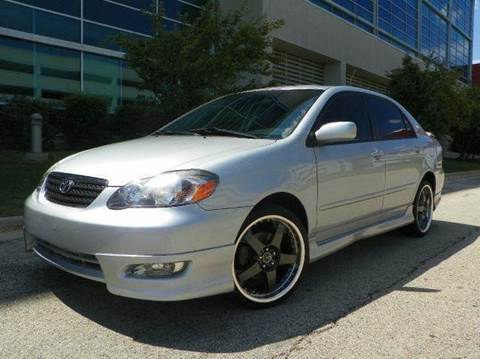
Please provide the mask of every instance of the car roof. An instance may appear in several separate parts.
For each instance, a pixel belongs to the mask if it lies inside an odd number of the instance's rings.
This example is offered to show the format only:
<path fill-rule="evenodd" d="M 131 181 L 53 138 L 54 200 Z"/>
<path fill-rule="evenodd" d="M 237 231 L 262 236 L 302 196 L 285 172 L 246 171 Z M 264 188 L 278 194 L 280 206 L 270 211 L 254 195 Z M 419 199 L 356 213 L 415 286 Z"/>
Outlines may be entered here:
<path fill-rule="evenodd" d="M 342 91 L 352 91 L 359 92 L 368 93 L 376 95 L 379 95 L 383 97 L 388 97 L 377 92 L 362 88 L 351 86 L 342 85 L 338 86 L 327 86 L 317 85 L 311 84 L 313 85 L 298 85 L 278 86 L 268 87 L 256 89 L 245 91 L 246 92 L 266 91 L 279 90 L 283 91 L 294 90 L 320 90 L 325 91 L 330 89 L 334 89 L 339 92 Z"/>

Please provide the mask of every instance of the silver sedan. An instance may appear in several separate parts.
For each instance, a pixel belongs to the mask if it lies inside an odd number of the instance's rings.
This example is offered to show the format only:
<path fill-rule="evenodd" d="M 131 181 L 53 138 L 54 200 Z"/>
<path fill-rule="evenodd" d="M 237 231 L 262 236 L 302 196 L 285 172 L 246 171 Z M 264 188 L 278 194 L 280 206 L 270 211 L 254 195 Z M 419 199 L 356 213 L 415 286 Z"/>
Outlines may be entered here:
<path fill-rule="evenodd" d="M 306 265 L 360 239 L 401 227 L 414 236 L 424 236 L 431 226 L 433 211 L 440 200 L 444 179 L 441 148 L 433 136 L 425 132 L 412 116 L 399 104 L 384 95 L 352 87 L 295 86 L 263 89 L 228 95 L 196 108 L 147 137 L 88 150 L 63 159 L 48 170 L 38 187 L 26 201 L 24 218 L 26 247 L 54 266 L 79 276 L 104 283 L 111 293 L 134 298 L 164 301 L 182 300 L 234 291 L 245 303 L 256 306 L 267 306 L 285 298 L 297 284 Z"/>

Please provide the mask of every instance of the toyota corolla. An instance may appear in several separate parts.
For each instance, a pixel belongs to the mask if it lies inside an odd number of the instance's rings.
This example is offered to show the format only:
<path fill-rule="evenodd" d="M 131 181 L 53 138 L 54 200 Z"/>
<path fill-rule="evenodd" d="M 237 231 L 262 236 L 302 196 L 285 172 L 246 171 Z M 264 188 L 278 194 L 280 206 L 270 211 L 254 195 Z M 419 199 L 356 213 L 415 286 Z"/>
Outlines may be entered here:
<path fill-rule="evenodd" d="M 64 159 L 48 170 L 38 187 L 26 201 L 24 218 L 26 247 L 52 265 L 78 276 L 105 283 L 110 293 L 133 298 L 164 301 L 184 300 L 234 291 L 245 303 L 257 306 L 267 306 L 285 298 L 297 284 L 307 265 L 360 239 L 402 227 L 412 235 L 423 236 L 430 230 L 434 210 L 440 200 L 444 180 L 441 146 L 400 104 L 381 94 L 352 87 L 295 86 L 263 89 L 228 95 L 200 106 L 146 137 L 87 150 Z"/>

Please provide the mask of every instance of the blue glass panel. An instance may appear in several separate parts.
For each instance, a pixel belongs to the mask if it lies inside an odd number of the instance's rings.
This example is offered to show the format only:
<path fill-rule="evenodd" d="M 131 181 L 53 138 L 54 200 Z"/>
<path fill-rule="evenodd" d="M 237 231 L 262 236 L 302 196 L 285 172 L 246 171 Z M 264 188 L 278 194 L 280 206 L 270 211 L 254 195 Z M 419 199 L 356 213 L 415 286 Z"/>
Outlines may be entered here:
<path fill-rule="evenodd" d="M 112 0 L 115 1 L 115 2 L 130 6 L 131 7 L 147 10 L 155 9 L 156 5 L 156 1 L 154 0 Z"/>
<path fill-rule="evenodd" d="M 176 0 L 159 0 L 159 9 L 162 14 L 167 17 L 172 19 L 179 20 L 184 19 L 182 18 L 187 18 L 187 21 L 191 17 L 197 16 L 201 10 L 198 7 L 190 5 L 180 1 Z"/>
<path fill-rule="evenodd" d="M 67 14 L 80 17 L 80 0 L 16 0 L 21 2 L 42 8 Z"/>
<path fill-rule="evenodd" d="M 439 62 L 445 62 L 446 58 L 447 40 L 447 23 L 428 6 L 424 3 L 422 6 L 422 24 L 421 53 L 426 56 L 432 57 Z"/>
<path fill-rule="evenodd" d="M 452 0 L 452 7 L 450 13 L 450 17 L 453 23 L 461 29 L 465 34 L 470 34 L 471 30 L 472 4 L 472 0 Z"/>
<path fill-rule="evenodd" d="M 84 18 L 90 20 L 121 28 L 141 33 L 148 34 L 152 34 L 152 22 L 149 16 L 138 10 L 130 9 L 126 7 L 99 0 L 84 0 Z"/>
<path fill-rule="evenodd" d="M 33 12 L 31 8 L 29 8 L 0 0 L 0 26 L 26 32 L 33 32 L 32 14 Z"/>
<path fill-rule="evenodd" d="M 120 31 L 115 29 L 86 22 L 84 22 L 84 43 L 89 45 L 106 48 L 113 50 L 121 51 L 121 48 L 116 44 L 115 39 L 118 35 L 122 34 L 133 37 L 140 37 L 140 36 L 125 32 Z"/>
<path fill-rule="evenodd" d="M 452 30 L 451 35 L 449 49 L 449 62 L 450 66 L 457 70 L 461 73 L 464 78 L 468 78 L 468 72 L 470 61 L 470 41 L 466 38 L 459 32 L 455 30 Z"/>
<path fill-rule="evenodd" d="M 0 0 L 0 22 L 0 26 L 17 30 L 61 39 L 76 42 L 80 42 L 80 21 L 68 17 L 30 8 L 22 5 L 15 4 Z"/>
<path fill-rule="evenodd" d="M 408 0 L 379 0 L 379 27 L 393 36 L 415 48 L 417 47 L 417 12 L 416 1 Z M 395 43 L 397 47 L 398 42 Z"/>
<path fill-rule="evenodd" d="M 57 15 L 51 13 L 35 10 L 34 9 L 35 25 L 35 33 L 40 35 L 53 37 L 74 42 L 80 42 L 80 21 L 63 16 Z"/>

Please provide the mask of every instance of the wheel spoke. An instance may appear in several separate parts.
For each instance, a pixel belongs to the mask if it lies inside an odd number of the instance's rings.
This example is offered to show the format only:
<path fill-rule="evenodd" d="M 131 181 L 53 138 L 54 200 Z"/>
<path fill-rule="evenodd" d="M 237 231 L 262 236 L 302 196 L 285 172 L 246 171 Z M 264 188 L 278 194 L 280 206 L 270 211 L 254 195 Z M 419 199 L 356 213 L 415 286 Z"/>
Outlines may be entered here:
<path fill-rule="evenodd" d="M 245 242 L 252 248 L 257 255 L 261 254 L 265 245 L 263 242 L 249 231 L 247 235 L 243 238 L 245 238 Z"/>
<path fill-rule="evenodd" d="M 281 245 L 281 244 L 285 230 L 285 226 L 283 224 L 279 223 L 278 222 L 276 230 L 271 241 L 271 245 L 275 246 L 276 248 L 280 249 Z"/>
<path fill-rule="evenodd" d="M 240 283 L 243 283 L 247 280 L 253 277 L 262 271 L 258 263 L 255 263 L 247 269 L 238 275 L 238 279 Z"/>
<path fill-rule="evenodd" d="M 279 265 L 288 265 L 295 264 L 297 261 L 297 255 L 295 254 L 287 254 L 282 253 L 280 256 Z"/>
<path fill-rule="evenodd" d="M 274 289 L 276 283 L 277 277 L 277 273 L 276 269 L 268 272 L 266 272 L 267 284 L 268 290 L 271 291 Z"/>
<path fill-rule="evenodd" d="M 419 213 L 423 213 L 425 211 L 425 207 L 423 206 L 418 206 L 417 210 Z"/>

